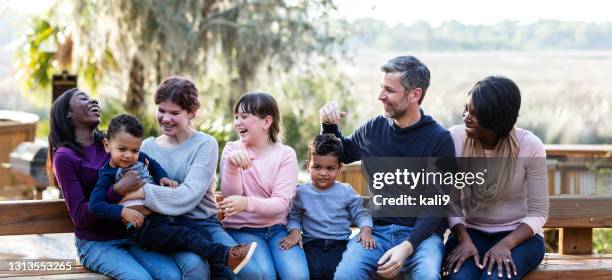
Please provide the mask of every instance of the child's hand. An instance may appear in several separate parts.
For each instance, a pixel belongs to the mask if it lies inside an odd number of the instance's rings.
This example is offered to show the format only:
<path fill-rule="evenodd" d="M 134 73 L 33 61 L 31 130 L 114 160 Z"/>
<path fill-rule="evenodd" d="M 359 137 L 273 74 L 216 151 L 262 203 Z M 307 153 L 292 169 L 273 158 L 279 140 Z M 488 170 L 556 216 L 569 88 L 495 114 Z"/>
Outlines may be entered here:
<path fill-rule="evenodd" d="M 372 228 L 368 226 L 364 226 L 366 227 L 361 228 L 360 232 L 357 237 L 357 241 L 362 243 L 363 248 L 368 249 L 372 249 L 376 248 L 376 243 L 374 239 L 372 237 Z"/>
<path fill-rule="evenodd" d="M 139 228 L 142 224 L 144 221 L 144 216 L 139 212 L 133 209 L 128 208 L 124 207 L 121 212 L 121 218 L 126 221 L 128 222 L 126 223 L 132 224 L 135 228 Z"/>
<path fill-rule="evenodd" d="M 248 203 L 248 198 L 244 196 L 236 195 L 232 195 L 225 198 L 220 202 L 218 203 L 217 208 L 218 211 L 222 211 L 225 217 L 228 217 L 246 210 Z"/>
<path fill-rule="evenodd" d="M 178 187 L 178 182 L 176 181 L 174 181 L 166 177 L 160 179 L 160 183 L 162 186 L 166 186 L 171 188 L 174 189 Z"/>
<path fill-rule="evenodd" d="M 237 150 L 232 152 L 232 153 L 228 155 L 228 158 L 232 164 L 243 169 L 246 169 L 250 167 L 252 163 L 251 160 L 250 156 L 248 154 L 245 150 Z"/>
<path fill-rule="evenodd" d="M 280 243 L 280 248 L 283 250 L 287 250 L 294 246 L 294 245 L 299 244 L 299 248 L 303 248 L 303 245 L 300 231 L 297 229 L 292 229 L 286 238 L 283 239 Z"/>
<path fill-rule="evenodd" d="M 137 190 L 129 193 L 124 196 L 120 202 L 120 203 L 129 200 L 145 199 L 145 194 L 143 189 L 141 188 Z"/>
<path fill-rule="evenodd" d="M 123 196 L 138 189 L 143 187 L 145 185 L 145 181 L 142 180 L 138 172 L 130 170 L 123 174 L 120 180 L 113 185 L 113 190 L 118 194 Z"/>

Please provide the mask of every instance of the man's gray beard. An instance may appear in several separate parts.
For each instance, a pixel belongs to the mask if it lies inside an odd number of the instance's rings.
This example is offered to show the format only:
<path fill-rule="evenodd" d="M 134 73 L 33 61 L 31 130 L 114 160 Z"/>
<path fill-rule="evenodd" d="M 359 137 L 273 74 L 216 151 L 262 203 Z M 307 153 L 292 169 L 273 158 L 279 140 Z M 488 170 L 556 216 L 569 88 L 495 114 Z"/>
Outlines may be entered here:
<path fill-rule="evenodd" d="M 392 112 L 388 112 L 383 109 L 384 114 L 383 115 L 387 118 L 397 119 L 401 117 L 407 113 L 407 109 L 403 110 L 404 111 L 393 110 Z"/>

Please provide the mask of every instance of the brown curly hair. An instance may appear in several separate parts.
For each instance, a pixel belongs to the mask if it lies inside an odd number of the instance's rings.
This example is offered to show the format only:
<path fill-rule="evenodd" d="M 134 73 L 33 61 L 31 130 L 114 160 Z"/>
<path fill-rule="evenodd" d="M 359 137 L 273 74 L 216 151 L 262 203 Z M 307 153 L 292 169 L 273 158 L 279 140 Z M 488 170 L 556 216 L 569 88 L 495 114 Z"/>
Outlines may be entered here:
<path fill-rule="evenodd" d="M 200 105 L 198 98 L 198 91 L 193 82 L 185 78 L 172 76 L 167 78 L 160 84 L 155 93 L 154 100 L 155 98 L 155 104 L 157 105 L 165 101 L 170 101 L 178 105 L 183 109 L 190 113 L 194 113 L 199 109 Z"/>

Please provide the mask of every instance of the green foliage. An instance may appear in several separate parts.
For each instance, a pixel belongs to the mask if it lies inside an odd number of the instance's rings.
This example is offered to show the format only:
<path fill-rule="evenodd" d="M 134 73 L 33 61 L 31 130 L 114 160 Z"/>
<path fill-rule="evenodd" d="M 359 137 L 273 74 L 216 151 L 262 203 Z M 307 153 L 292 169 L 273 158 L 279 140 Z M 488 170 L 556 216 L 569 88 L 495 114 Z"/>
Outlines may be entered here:
<path fill-rule="evenodd" d="M 20 40 L 21 42 L 15 53 L 15 67 L 17 71 L 16 77 L 30 102 L 40 106 L 51 106 L 51 85 L 52 75 L 59 74 L 65 70 L 79 75 L 79 80 L 85 82 L 86 89 L 92 94 L 96 95 L 96 90 L 102 79 L 110 71 L 116 71 L 118 67 L 111 53 L 107 50 L 95 50 L 89 47 L 79 46 L 78 51 L 73 53 L 74 44 L 70 26 L 55 17 L 54 8 L 43 15 L 32 19 L 31 27 Z"/>
<path fill-rule="evenodd" d="M 209 1 L 195 0 L 170 3 L 160 0 L 138 1 L 78 1 L 74 3 L 74 10 L 80 17 L 76 25 L 76 35 L 85 47 L 98 51 L 110 51 L 118 63 L 123 66 L 119 71 L 119 77 L 130 77 L 123 83 L 134 87 L 128 88 L 126 95 L 128 108 L 131 100 L 139 101 L 144 98 L 132 95 L 145 95 L 153 90 L 164 77 L 176 73 L 193 77 L 222 73 L 228 76 L 226 87 L 231 88 L 228 106 L 242 93 L 250 89 L 250 85 L 264 71 L 288 71 L 295 65 L 308 62 L 309 55 L 330 55 L 343 40 L 343 29 L 334 27 L 327 13 L 334 8 L 332 1 L 283 1 L 273 0 L 251 1 Z M 146 67 L 136 72 L 134 66 L 140 63 Z M 132 79 L 141 75 L 144 79 Z"/>
<path fill-rule="evenodd" d="M 112 115 L 127 111 L 139 116 L 149 135 L 155 134 L 157 128 L 152 111 L 145 110 L 152 93 L 164 77 L 177 74 L 193 78 L 200 90 L 202 106 L 200 116 L 194 123 L 195 127 L 205 131 L 216 137 L 221 146 L 233 137 L 231 107 L 240 94 L 258 88 L 276 96 L 289 125 L 286 129 L 290 145 L 305 146 L 303 142 L 318 132 L 317 110 L 326 98 L 338 93 L 347 93 L 346 84 L 335 71 L 335 57 L 342 54 L 346 28 L 344 22 L 331 18 L 329 14 L 335 7 L 332 0 L 307 1 L 271 0 L 249 1 L 211 1 L 197 0 L 170 2 L 159 0 L 111 1 L 88 1 L 58 0 L 53 9 L 38 21 L 54 32 L 52 36 L 47 34 L 57 50 L 56 54 L 48 53 L 49 60 L 63 58 L 67 61 L 50 62 L 53 67 L 44 66 L 45 60 L 32 56 L 27 60 L 33 63 L 22 69 L 46 69 L 42 78 L 49 79 L 51 74 L 60 72 L 56 64 L 72 66 L 69 70 L 79 73 L 79 80 L 84 79 L 94 94 L 98 85 L 105 84 L 105 95 L 100 98 L 104 105 L 102 130 Z M 34 85 L 44 89 L 49 83 L 39 83 L 30 79 L 34 76 L 28 73 L 25 77 Z M 59 10 L 69 10 L 74 14 L 69 17 L 59 14 Z M 42 37 L 41 31 L 32 33 Z"/>
<path fill-rule="evenodd" d="M 593 229 L 593 253 L 598 254 L 608 254 L 612 253 L 612 229 L 608 228 L 601 228 L 597 229 Z"/>
<path fill-rule="evenodd" d="M 120 100 L 111 98 L 106 98 L 101 106 L 102 107 L 101 114 L 101 123 L 99 129 L 105 132 L 111 119 L 116 115 L 126 113 L 122 103 Z M 157 136 L 159 133 L 158 127 L 154 111 L 150 110 L 143 114 L 137 116 L 140 120 L 143 126 L 144 130 L 143 138 L 146 138 L 152 136 Z"/>
<path fill-rule="evenodd" d="M 281 107 L 281 112 L 283 120 L 283 127 L 285 142 L 295 149 L 299 160 L 303 162 L 307 159 L 308 144 L 312 138 L 320 133 L 320 123 L 318 109 L 327 101 L 342 97 L 342 106 L 351 107 L 354 102 L 353 98 L 349 93 L 349 89 L 350 83 L 347 77 L 334 71 L 333 64 L 325 64 L 312 68 L 293 79 L 281 85 L 279 90 L 274 91 Z M 351 122 L 346 120 L 345 125 Z"/>
<path fill-rule="evenodd" d="M 22 45 L 16 50 L 15 57 L 15 68 L 19 69 L 16 75 L 16 78 L 24 89 L 29 92 L 34 91 L 35 94 L 26 95 L 30 101 L 38 105 L 45 104 L 50 104 L 50 87 L 51 77 L 57 70 L 56 63 L 53 62 L 53 53 L 48 50 L 50 44 L 55 42 L 51 42 L 57 33 L 58 29 L 50 25 L 49 22 L 41 18 L 35 18 L 32 22 L 32 27 L 24 36 Z M 39 98 L 31 98 L 34 96 Z"/>

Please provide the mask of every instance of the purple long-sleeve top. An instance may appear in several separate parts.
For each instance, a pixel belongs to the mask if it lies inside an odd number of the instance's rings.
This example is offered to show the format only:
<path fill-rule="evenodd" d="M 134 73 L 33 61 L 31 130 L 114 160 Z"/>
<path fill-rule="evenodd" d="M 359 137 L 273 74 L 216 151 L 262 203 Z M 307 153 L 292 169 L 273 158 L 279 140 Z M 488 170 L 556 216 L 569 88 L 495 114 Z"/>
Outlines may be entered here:
<path fill-rule="evenodd" d="M 74 234 L 80 239 L 103 241 L 128 237 L 124 225 L 118 221 L 114 221 L 98 218 L 88 211 L 88 204 L 91 192 L 98 179 L 99 169 L 109 160 L 110 156 L 105 151 L 102 145 L 98 144 L 91 144 L 83 148 L 83 156 L 68 148 L 62 147 L 58 148 L 54 155 L 53 164 L 54 172 L 59 184 L 65 200 L 71 220 L 75 226 Z M 111 200 L 116 200 L 115 194 L 110 190 L 108 194 Z"/>

